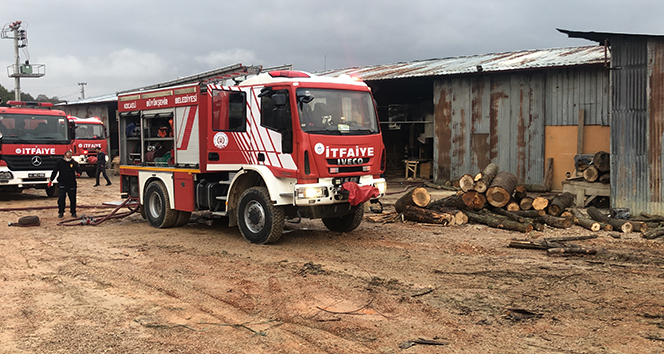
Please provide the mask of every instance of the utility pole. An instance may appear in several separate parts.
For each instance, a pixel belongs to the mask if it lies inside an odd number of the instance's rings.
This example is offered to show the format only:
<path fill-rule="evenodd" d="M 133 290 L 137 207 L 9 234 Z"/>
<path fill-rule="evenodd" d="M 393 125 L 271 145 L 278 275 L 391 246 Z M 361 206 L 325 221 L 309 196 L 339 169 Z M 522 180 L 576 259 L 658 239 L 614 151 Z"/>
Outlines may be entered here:
<path fill-rule="evenodd" d="M 15 64 L 8 66 L 8 76 L 15 78 L 15 100 L 20 101 L 20 92 L 21 94 L 20 81 L 20 77 L 41 77 L 45 75 L 45 64 L 29 64 L 29 57 L 27 54 L 27 23 L 22 27 L 22 21 L 15 21 L 15 22 L 5 25 L 0 33 L 0 37 L 3 39 L 14 39 L 14 46 Z M 20 63 L 19 48 L 24 48 L 24 52 L 26 55 L 26 59 L 24 64 Z"/>
<path fill-rule="evenodd" d="M 87 86 L 87 82 L 79 82 L 78 85 L 81 86 L 81 95 L 80 99 L 84 99 L 85 97 L 85 90 L 84 88 L 86 84 Z"/>

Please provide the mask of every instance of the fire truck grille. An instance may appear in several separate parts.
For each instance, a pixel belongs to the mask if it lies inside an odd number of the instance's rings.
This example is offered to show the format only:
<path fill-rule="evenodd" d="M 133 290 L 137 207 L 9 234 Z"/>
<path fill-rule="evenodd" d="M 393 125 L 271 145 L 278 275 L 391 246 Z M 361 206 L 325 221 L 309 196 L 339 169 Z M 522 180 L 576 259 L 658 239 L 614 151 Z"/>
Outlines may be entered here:
<path fill-rule="evenodd" d="M 7 163 L 9 169 L 13 171 L 47 170 L 53 170 L 57 161 L 63 157 L 62 155 L 28 155 L 24 156 L 8 155 L 3 155 L 2 159 Z"/>

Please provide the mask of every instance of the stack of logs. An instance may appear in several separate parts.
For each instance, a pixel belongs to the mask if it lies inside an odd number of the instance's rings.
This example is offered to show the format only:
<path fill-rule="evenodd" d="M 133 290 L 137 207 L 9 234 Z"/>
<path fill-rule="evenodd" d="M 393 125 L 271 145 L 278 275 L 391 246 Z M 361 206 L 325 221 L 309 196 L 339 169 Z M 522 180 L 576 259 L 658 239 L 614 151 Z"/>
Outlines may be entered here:
<path fill-rule="evenodd" d="M 587 209 L 588 217 L 573 207 L 575 196 L 569 192 L 556 195 L 542 195 L 531 197 L 527 195 L 528 185 L 518 184 L 516 175 L 506 171 L 500 171 L 496 164 L 491 163 L 480 173 L 473 177 L 469 175 L 462 176 L 459 181 L 459 191 L 454 195 L 434 201 L 424 187 L 413 188 L 395 202 L 396 214 L 401 216 L 404 220 L 445 225 L 458 225 L 470 222 L 484 224 L 491 227 L 526 232 L 534 230 L 543 231 L 545 225 L 557 228 L 568 228 L 575 224 L 595 232 L 602 230 L 608 231 L 619 230 L 626 233 L 634 231 L 647 232 L 649 223 L 638 221 L 631 221 L 612 218 L 602 213 L 594 207 Z"/>
<path fill-rule="evenodd" d="M 604 151 L 600 151 L 593 155 L 575 155 L 575 170 L 576 172 L 574 176 L 568 176 L 570 180 L 584 180 L 587 182 L 600 182 L 606 184 L 610 183 L 610 154 Z"/>

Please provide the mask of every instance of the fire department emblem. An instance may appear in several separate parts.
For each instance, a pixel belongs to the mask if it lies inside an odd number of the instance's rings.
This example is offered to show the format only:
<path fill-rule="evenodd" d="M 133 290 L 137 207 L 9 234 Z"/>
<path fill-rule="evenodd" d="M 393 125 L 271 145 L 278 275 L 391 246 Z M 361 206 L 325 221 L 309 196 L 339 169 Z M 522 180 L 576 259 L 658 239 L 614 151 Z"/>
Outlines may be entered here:
<path fill-rule="evenodd" d="M 315 153 L 319 155 L 323 154 L 325 150 L 325 148 L 323 144 L 319 142 L 320 143 L 315 144 L 314 149 Z"/>
<path fill-rule="evenodd" d="M 217 132 L 219 133 L 216 133 L 213 140 L 214 144 L 217 148 L 221 149 L 225 148 L 228 144 L 229 140 L 227 135 L 226 134 L 222 132 Z"/>

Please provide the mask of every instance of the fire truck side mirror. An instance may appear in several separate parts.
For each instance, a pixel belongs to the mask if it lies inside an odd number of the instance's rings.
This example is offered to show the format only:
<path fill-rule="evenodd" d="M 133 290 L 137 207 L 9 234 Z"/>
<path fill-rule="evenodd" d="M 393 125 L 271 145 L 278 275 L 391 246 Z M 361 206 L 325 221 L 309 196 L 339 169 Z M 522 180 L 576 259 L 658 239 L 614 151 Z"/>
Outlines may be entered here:
<path fill-rule="evenodd" d="M 286 106 L 287 101 L 286 96 L 285 94 L 281 93 L 276 93 L 275 95 L 274 93 L 271 97 L 275 106 L 280 108 Z"/>

